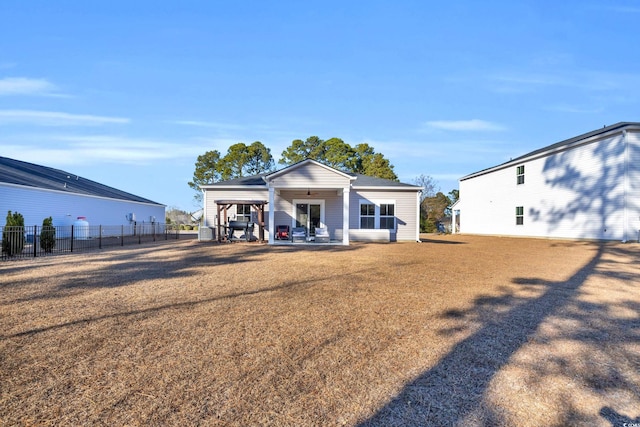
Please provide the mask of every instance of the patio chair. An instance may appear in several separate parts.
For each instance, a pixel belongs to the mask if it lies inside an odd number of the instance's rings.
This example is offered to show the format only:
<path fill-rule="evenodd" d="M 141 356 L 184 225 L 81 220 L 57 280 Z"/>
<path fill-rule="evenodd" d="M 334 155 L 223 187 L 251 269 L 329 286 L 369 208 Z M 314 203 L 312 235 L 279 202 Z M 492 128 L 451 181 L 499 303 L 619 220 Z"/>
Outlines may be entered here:
<path fill-rule="evenodd" d="M 294 242 L 305 242 L 306 240 L 306 228 L 304 227 L 296 227 L 292 229 L 291 238 L 293 243 Z"/>
<path fill-rule="evenodd" d="M 289 240 L 290 237 L 289 232 L 289 226 L 287 225 L 278 225 L 276 228 L 276 232 L 275 239 L 280 240 Z"/>
<path fill-rule="evenodd" d="M 316 227 L 315 230 L 315 242 L 318 243 L 329 243 L 330 239 L 330 236 L 327 228 L 325 227 Z"/>

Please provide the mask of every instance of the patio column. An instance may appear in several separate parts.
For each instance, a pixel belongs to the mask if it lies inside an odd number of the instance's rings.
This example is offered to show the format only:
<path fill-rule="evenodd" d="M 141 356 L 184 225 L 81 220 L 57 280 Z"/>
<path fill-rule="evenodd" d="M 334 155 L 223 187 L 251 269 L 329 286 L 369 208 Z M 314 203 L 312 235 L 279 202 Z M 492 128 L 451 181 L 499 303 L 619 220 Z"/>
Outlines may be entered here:
<path fill-rule="evenodd" d="M 350 186 L 343 188 L 343 245 L 349 245 L 349 232 L 350 226 L 349 216 Z"/>
<path fill-rule="evenodd" d="M 456 228 L 457 215 L 458 211 L 456 209 L 452 209 L 452 221 L 451 228 L 452 234 L 456 234 L 458 231 Z"/>
<path fill-rule="evenodd" d="M 275 242 L 274 234 L 275 230 L 275 205 L 274 201 L 275 197 L 275 189 L 269 185 L 269 214 L 268 243 L 273 245 Z"/>

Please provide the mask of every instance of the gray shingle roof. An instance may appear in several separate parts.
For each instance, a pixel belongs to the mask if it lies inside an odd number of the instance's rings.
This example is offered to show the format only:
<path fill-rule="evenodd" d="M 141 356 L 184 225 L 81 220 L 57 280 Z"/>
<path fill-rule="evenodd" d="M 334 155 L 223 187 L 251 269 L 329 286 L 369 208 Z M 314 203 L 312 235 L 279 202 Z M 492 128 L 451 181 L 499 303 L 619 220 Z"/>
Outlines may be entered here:
<path fill-rule="evenodd" d="M 506 165 L 523 161 L 526 159 L 542 154 L 548 151 L 553 151 L 572 144 L 581 140 L 587 139 L 605 133 L 623 128 L 632 126 L 635 127 L 640 126 L 640 122 L 621 122 L 608 126 L 558 142 L 533 151 L 495 166 L 490 167 L 467 175 L 459 179 L 464 180 L 487 172 L 496 169 L 498 169 Z"/>
<path fill-rule="evenodd" d="M 400 189 L 402 188 L 407 189 L 421 189 L 421 187 L 413 185 L 391 180 L 373 177 L 365 175 L 349 173 L 349 175 L 355 176 L 357 178 L 352 184 L 354 188 L 365 187 L 392 187 Z"/>
<path fill-rule="evenodd" d="M 377 187 L 389 187 L 409 189 L 413 188 L 418 189 L 422 187 L 390 180 L 368 176 L 366 175 L 344 172 L 348 175 L 356 177 L 352 184 L 354 188 Z M 262 178 L 269 174 L 262 174 L 245 177 L 242 177 L 224 181 L 217 182 L 209 185 L 216 186 L 261 186 L 266 187 L 266 183 Z"/>
<path fill-rule="evenodd" d="M 224 181 L 215 182 L 207 185 L 220 186 L 266 186 L 266 182 L 262 178 L 267 174 L 259 174 L 245 177 L 241 177 L 228 180 Z"/>
<path fill-rule="evenodd" d="M 160 205 L 161 204 L 78 176 L 69 172 L 4 157 L 0 157 L 0 183 L 5 183 L 50 190 L 54 190 L 68 193 L 101 197 L 136 202 Z"/>

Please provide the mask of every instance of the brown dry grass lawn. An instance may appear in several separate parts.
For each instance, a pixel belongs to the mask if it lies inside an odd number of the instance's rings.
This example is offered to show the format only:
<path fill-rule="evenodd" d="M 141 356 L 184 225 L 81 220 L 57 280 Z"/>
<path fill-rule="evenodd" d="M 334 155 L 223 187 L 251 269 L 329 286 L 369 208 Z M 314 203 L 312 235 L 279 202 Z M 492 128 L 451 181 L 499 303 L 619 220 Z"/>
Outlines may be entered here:
<path fill-rule="evenodd" d="M 0 264 L 0 425 L 304 425 L 516 425 L 520 426 L 587 425 L 615 426 L 640 421 L 640 245 L 465 236 L 430 237 L 425 243 L 355 244 L 351 246 L 273 247 L 256 244 L 207 244 L 192 241 L 5 263 Z"/>

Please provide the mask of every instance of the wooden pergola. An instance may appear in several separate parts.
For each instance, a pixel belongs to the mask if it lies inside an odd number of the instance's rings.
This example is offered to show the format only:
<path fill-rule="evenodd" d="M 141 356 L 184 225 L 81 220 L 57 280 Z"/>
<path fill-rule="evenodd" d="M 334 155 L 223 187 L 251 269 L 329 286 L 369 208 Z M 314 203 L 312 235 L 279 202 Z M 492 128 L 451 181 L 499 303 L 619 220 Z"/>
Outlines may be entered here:
<path fill-rule="evenodd" d="M 229 208 L 235 205 L 251 205 L 253 211 L 257 212 L 257 221 L 254 223 L 257 224 L 259 229 L 258 235 L 259 241 L 264 242 L 264 206 L 269 202 L 264 200 L 216 200 L 215 202 L 217 206 L 217 236 L 218 242 L 222 242 L 223 236 L 226 236 L 226 229 L 228 222 L 228 214 L 227 212 Z M 220 232 L 225 228 L 225 233 Z"/>

